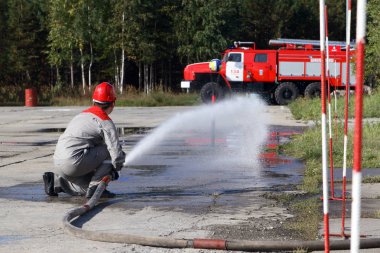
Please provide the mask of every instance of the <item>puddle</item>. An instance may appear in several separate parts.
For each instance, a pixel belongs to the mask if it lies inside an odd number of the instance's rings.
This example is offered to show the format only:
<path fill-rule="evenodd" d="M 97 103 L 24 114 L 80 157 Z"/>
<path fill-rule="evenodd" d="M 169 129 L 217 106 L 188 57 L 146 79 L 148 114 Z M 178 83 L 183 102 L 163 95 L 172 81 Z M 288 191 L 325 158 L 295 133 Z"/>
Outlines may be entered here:
<path fill-rule="evenodd" d="M 28 237 L 16 235 L 2 235 L 4 236 L 0 236 L 0 244 L 6 244 L 11 243 L 15 241 L 27 239 Z"/>
<path fill-rule="evenodd" d="M 50 140 L 48 141 L 29 141 L 31 142 L 23 141 L 10 141 L 0 142 L 0 145 L 4 145 L 9 146 L 9 145 L 14 146 L 41 146 L 52 145 L 57 143 L 57 140 Z"/>
<path fill-rule="evenodd" d="M 117 130 L 120 136 L 121 135 L 142 134 L 146 134 L 153 128 L 143 127 L 118 127 Z M 43 128 L 41 129 L 36 130 L 38 131 L 34 131 L 32 132 L 45 133 L 62 133 L 64 132 L 66 128 Z"/>
<path fill-rule="evenodd" d="M 238 155 L 234 155 L 237 133 L 223 138 L 211 138 L 201 132 L 191 131 L 183 132 L 179 131 L 173 133 L 159 144 L 147 152 L 132 164 L 122 170 L 121 179 L 111 184 L 110 189 L 117 193 L 122 194 L 127 200 L 124 206 L 133 207 L 142 207 L 146 205 L 160 207 L 176 208 L 180 207 L 190 210 L 196 208 L 205 208 L 215 202 L 221 205 L 241 206 L 248 202 L 246 195 L 256 195 L 269 191 L 276 191 L 293 190 L 295 186 L 301 182 L 304 169 L 302 162 L 280 155 L 274 151 L 266 152 L 259 155 L 259 159 L 252 164 L 235 160 L 242 158 Z M 278 127 L 272 127 L 268 137 L 268 143 L 275 145 L 283 144 L 291 139 L 292 135 L 302 133 L 302 128 L 290 128 L 282 129 Z M 128 136 L 121 136 L 126 147 L 131 142 Z M 139 141 L 135 137 L 134 142 Z"/>
<path fill-rule="evenodd" d="M 84 197 L 74 197 L 64 194 L 62 194 L 59 198 L 47 196 L 44 191 L 44 186 L 42 182 L 42 174 L 41 177 L 41 181 L 21 184 L 16 185 L 9 187 L 0 187 L 0 198 L 6 199 L 10 199 L 23 200 L 37 202 L 59 202 L 64 201 L 70 203 L 77 204 L 79 205 L 85 203 Z"/>
<path fill-rule="evenodd" d="M 153 128 L 143 127 L 120 127 L 116 129 L 118 130 L 118 131 L 121 136 L 136 134 L 139 135 L 145 135 L 151 131 L 152 129 Z"/>
<path fill-rule="evenodd" d="M 297 160 L 277 154 L 275 150 L 266 151 L 259 155 L 259 159 L 252 159 L 248 157 L 247 161 L 240 161 L 241 156 L 236 154 L 236 138 L 240 138 L 237 133 L 221 138 L 211 138 L 201 132 L 190 131 L 186 132 L 174 132 L 157 146 L 150 150 L 130 165 L 122 170 L 119 180 L 110 183 L 109 189 L 117 194 L 124 201 L 119 202 L 117 206 L 128 208 L 150 206 L 176 208 L 183 208 L 187 210 L 206 209 L 211 205 L 221 205 L 238 207 L 246 204 L 252 195 L 259 196 L 262 192 L 291 190 L 301 182 L 303 173 L 303 164 Z M 63 201 L 78 204 L 83 204 L 85 200 L 83 197 L 73 197 L 63 194 L 58 198 L 47 197 L 43 190 L 43 186 L 42 181 L 8 187 L 0 188 L 0 197 L 3 198 L 36 201 Z M 122 146 L 130 150 L 142 138 L 151 131 L 151 128 L 120 128 Z M 267 140 L 267 147 L 269 143 L 274 147 L 289 140 L 293 134 L 299 134 L 302 129 L 292 128 L 271 127 Z M 44 129 L 45 132 L 61 131 L 65 129 Z"/>
<path fill-rule="evenodd" d="M 63 133 L 65 130 L 65 128 L 43 128 L 36 131 L 32 131 L 34 132 L 43 133 Z"/>

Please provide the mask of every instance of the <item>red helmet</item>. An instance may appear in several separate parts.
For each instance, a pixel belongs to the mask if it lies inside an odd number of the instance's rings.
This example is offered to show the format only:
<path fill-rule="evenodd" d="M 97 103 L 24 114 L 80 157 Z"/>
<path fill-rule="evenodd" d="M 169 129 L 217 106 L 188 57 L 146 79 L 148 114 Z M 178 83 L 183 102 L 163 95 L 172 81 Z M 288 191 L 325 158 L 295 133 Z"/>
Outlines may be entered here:
<path fill-rule="evenodd" d="M 115 91 L 113 86 L 109 83 L 107 82 L 103 82 L 96 86 L 96 87 L 93 94 L 93 102 L 102 103 L 110 103 L 115 101 L 116 99 Z"/>

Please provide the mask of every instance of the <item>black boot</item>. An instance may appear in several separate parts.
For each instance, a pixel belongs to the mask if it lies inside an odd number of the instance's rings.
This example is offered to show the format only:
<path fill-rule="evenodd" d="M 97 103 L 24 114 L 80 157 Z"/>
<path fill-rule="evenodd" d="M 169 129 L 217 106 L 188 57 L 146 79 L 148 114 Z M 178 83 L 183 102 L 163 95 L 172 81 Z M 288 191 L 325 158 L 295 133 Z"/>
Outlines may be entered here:
<path fill-rule="evenodd" d="M 58 196 L 58 195 L 54 190 L 54 173 L 52 172 L 45 172 L 43 175 L 44 187 L 45 193 L 49 196 Z"/>

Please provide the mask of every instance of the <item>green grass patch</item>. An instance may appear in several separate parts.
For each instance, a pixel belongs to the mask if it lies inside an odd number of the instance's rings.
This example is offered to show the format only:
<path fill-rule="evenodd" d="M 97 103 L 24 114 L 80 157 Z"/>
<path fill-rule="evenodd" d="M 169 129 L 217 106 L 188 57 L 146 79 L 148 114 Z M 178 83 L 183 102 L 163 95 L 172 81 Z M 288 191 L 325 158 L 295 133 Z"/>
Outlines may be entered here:
<path fill-rule="evenodd" d="M 287 155 L 304 161 L 305 165 L 305 172 L 303 182 L 303 184 L 299 186 L 300 189 L 309 193 L 318 193 L 320 189 L 322 174 L 321 131 L 320 126 L 308 130 L 301 135 L 296 135 L 292 141 L 280 147 L 281 151 Z M 363 126 L 362 165 L 363 168 L 378 168 L 380 163 L 380 152 L 378 152 L 378 148 L 380 145 L 380 124 L 366 124 Z M 343 126 L 337 126 L 337 135 L 341 138 L 333 138 L 333 148 L 334 168 L 343 167 Z M 348 134 L 347 157 L 347 167 L 352 169 L 353 163 L 353 131 L 351 128 Z M 372 181 L 380 180 L 379 178 L 373 177 Z"/>
<path fill-rule="evenodd" d="M 192 105 L 199 104 L 199 95 L 194 93 L 177 93 L 157 91 L 152 93 L 148 95 L 137 93 L 128 94 L 120 96 L 116 102 L 116 106 L 179 106 Z"/>
<path fill-rule="evenodd" d="M 291 201 L 290 208 L 297 218 L 288 224 L 290 229 L 300 232 L 301 236 L 308 240 L 315 239 L 318 234 L 318 227 L 322 219 L 321 214 L 321 200 L 318 198 L 321 196 L 322 172 L 321 133 L 321 128 L 318 126 L 308 130 L 303 135 L 296 135 L 292 141 L 280 147 L 281 151 L 287 155 L 304 161 L 305 165 L 305 171 L 302 184 L 298 186 L 299 190 L 306 191 L 309 195 L 316 196 L 309 199 L 300 201 L 295 200 Z M 362 168 L 378 168 L 380 163 L 380 152 L 377 151 L 380 144 L 380 124 L 365 124 L 363 128 L 362 143 Z M 334 167 L 343 167 L 343 126 L 340 125 L 335 129 L 338 137 L 333 139 L 333 149 Z M 349 142 L 347 146 L 347 167 L 352 169 L 353 163 L 353 130 L 350 128 L 348 136 Z M 368 177 L 363 179 L 363 183 L 376 183 L 380 182 L 380 176 Z M 286 199 L 284 196 L 282 199 Z"/>
<path fill-rule="evenodd" d="M 363 210 L 362 214 L 362 218 L 378 219 L 380 219 L 380 210 L 373 211 L 369 211 Z"/>
<path fill-rule="evenodd" d="M 379 219 L 380 219 L 380 210 L 376 211 L 374 214 L 374 218 Z"/>
<path fill-rule="evenodd" d="M 267 192 L 263 194 L 263 198 L 264 197 L 268 199 L 271 199 L 282 204 L 286 204 L 292 202 L 296 197 L 296 195 L 287 193 L 268 192 Z"/>
<path fill-rule="evenodd" d="M 380 183 L 380 176 L 367 176 L 363 178 L 362 182 L 364 183 L 368 183 L 372 184 L 376 183 Z"/>
<path fill-rule="evenodd" d="M 303 198 L 297 201 L 291 203 L 289 208 L 295 213 L 295 217 L 290 223 L 286 223 L 285 228 L 296 231 L 303 240 L 314 240 L 318 237 L 319 223 L 322 218 L 321 205 L 321 201 L 318 199 L 313 197 L 311 198 Z"/>
<path fill-rule="evenodd" d="M 183 93 L 161 92 L 152 92 L 151 94 L 147 95 L 143 93 L 119 94 L 116 101 L 116 106 L 120 106 L 141 107 L 145 106 L 149 107 L 162 106 L 177 106 L 194 105 L 199 104 L 199 96 L 193 93 L 189 94 Z M 90 96 L 80 96 L 74 97 L 60 96 L 52 99 L 51 106 L 80 106 L 89 105 L 93 102 Z"/>
<path fill-rule="evenodd" d="M 200 103 L 199 95 L 195 93 L 177 93 L 170 91 L 164 91 L 161 87 L 147 94 L 139 92 L 132 88 L 128 87 L 123 94 L 117 94 L 116 106 L 180 106 L 201 104 Z M 37 106 L 87 106 L 92 103 L 91 92 L 87 92 L 84 96 L 80 88 L 68 88 L 70 87 L 60 88 L 47 86 L 37 87 Z M 25 105 L 25 87 L 17 86 L 0 86 L 0 106 L 21 106 Z"/>
<path fill-rule="evenodd" d="M 195 93 L 176 93 L 169 91 L 164 91 L 161 89 L 159 89 L 152 91 L 148 94 L 142 93 L 144 92 L 139 92 L 132 88 L 127 88 L 123 94 L 117 94 L 116 106 L 127 106 L 134 107 L 145 106 L 149 107 L 162 106 L 179 106 L 192 105 L 199 104 L 199 95 Z M 51 105 L 58 106 L 83 105 L 88 105 L 92 103 L 91 94 L 83 95 L 76 95 L 72 94 L 71 96 L 64 95 L 53 97 Z"/>
<path fill-rule="evenodd" d="M 286 206 L 288 210 L 289 208 L 294 216 L 294 218 L 287 220 L 284 224 L 284 228 L 290 231 L 300 238 L 304 240 L 314 240 L 318 237 L 319 223 L 322 217 L 321 212 L 321 202 L 319 198 L 314 197 L 316 194 L 288 192 L 290 193 L 271 192 L 263 193 L 263 197 L 274 200 L 280 204 Z"/>
<path fill-rule="evenodd" d="M 300 98 L 288 105 L 295 119 L 310 120 L 320 121 L 321 117 L 321 102 L 320 98 L 310 99 L 304 98 Z M 380 89 L 374 91 L 372 95 L 364 95 L 363 104 L 363 117 L 366 118 L 380 117 Z M 335 116 L 335 112 L 336 112 L 338 118 L 343 120 L 344 116 L 344 106 L 345 98 L 341 96 L 336 99 L 336 101 L 332 95 L 331 100 L 331 106 L 332 116 Z M 349 116 L 351 119 L 354 115 L 354 102 L 355 96 L 350 94 L 349 109 Z M 337 110 L 335 111 L 335 103 Z"/>
<path fill-rule="evenodd" d="M 321 116 L 321 102 L 320 98 L 312 99 L 301 98 L 288 105 L 295 119 L 312 120 L 316 122 L 316 127 L 307 130 L 301 135 L 295 135 L 292 141 L 280 147 L 281 152 L 289 156 L 302 160 L 305 164 L 305 171 L 302 184 L 297 189 L 307 192 L 307 196 L 312 196 L 306 199 L 294 199 L 290 201 L 290 208 L 296 217 L 291 222 L 286 224 L 289 228 L 300 233 L 300 236 L 307 240 L 312 240 L 318 237 L 318 228 L 322 218 L 321 207 L 322 203 L 320 199 L 322 186 L 322 153 L 321 149 L 322 143 L 320 122 Z M 362 168 L 378 168 L 380 163 L 380 152 L 377 151 L 380 144 L 380 124 L 364 124 L 362 136 Z M 344 127 L 343 123 L 344 113 L 344 97 L 341 97 L 336 100 L 337 112 L 337 118 L 342 119 L 332 125 L 333 136 L 333 162 L 335 168 L 343 167 L 343 137 Z M 367 118 L 380 117 L 380 92 L 376 91 L 373 95 L 365 95 L 364 100 L 363 117 Z M 353 163 L 353 130 L 351 126 L 348 132 L 347 159 L 347 167 L 352 169 Z M 380 176 L 372 176 L 363 179 L 363 183 L 376 183 L 380 182 Z M 354 113 L 354 96 L 350 97 L 349 117 L 353 119 Z M 332 117 L 334 117 L 335 100 L 332 97 Z M 282 196 L 278 202 L 288 199 L 290 197 Z M 380 211 L 372 215 L 380 218 Z"/>
<path fill-rule="evenodd" d="M 316 127 L 308 130 L 301 135 L 296 135 L 291 142 L 280 147 L 282 151 L 291 156 L 302 160 L 306 162 L 307 168 L 305 176 L 314 175 L 318 174 L 316 170 L 321 166 L 322 153 L 321 152 L 321 130 L 320 125 Z M 375 168 L 379 167 L 380 161 L 380 152 L 378 152 L 378 148 L 380 145 L 380 124 L 364 124 L 363 127 L 362 144 L 362 168 Z M 334 167 L 343 167 L 343 125 L 341 124 L 333 127 L 334 131 L 333 142 L 333 149 Z M 347 157 L 347 167 L 353 168 L 353 136 L 354 132 L 353 129 L 349 129 L 348 134 Z"/>

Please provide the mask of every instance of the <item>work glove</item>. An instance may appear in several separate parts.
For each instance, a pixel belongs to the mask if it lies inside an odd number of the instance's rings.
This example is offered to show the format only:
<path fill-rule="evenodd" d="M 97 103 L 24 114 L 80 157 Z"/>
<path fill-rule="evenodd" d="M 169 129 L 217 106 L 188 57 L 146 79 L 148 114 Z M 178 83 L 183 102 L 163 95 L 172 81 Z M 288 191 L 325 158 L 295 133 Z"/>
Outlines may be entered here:
<path fill-rule="evenodd" d="M 120 153 L 118 158 L 117 159 L 114 164 L 114 170 L 119 171 L 121 170 L 124 165 L 126 155 L 124 151 L 120 151 L 122 152 Z"/>
<path fill-rule="evenodd" d="M 118 180 L 119 176 L 119 173 L 114 169 L 112 169 L 111 174 L 111 180 L 114 181 Z"/>

